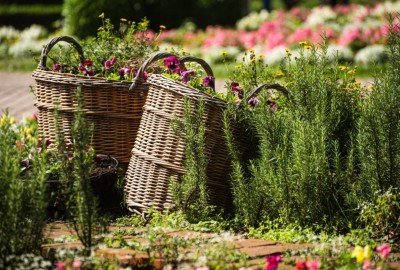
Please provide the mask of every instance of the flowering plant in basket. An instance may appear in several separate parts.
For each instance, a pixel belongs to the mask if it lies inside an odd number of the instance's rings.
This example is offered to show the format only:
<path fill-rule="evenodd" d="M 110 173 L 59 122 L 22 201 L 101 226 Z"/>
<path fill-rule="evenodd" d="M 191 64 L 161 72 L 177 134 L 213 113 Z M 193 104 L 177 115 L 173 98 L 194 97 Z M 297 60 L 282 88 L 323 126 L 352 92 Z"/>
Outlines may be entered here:
<path fill-rule="evenodd" d="M 174 56 L 169 56 L 163 61 L 164 69 L 162 74 L 166 77 L 190 86 L 200 91 L 213 96 L 217 96 L 218 98 L 225 99 L 225 95 L 221 93 L 217 93 L 215 90 L 215 77 L 211 76 L 205 74 L 203 69 L 192 63 L 187 63 L 185 66 L 178 57 Z"/>
<path fill-rule="evenodd" d="M 145 19 L 137 23 L 122 19 L 117 30 L 108 18 L 104 18 L 104 12 L 99 16 L 102 21 L 102 26 L 98 28 L 97 37 L 89 38 L 81 42 L 84 54 L 84 59 L 80 59 L 73 48 L 67 47 L 62 47 L 58 50 L 48 56 L 53 62 L 51 69 L 56 72 L 69 73 L 91 77 L 99 77 L 111 80 L 124 80 L 131 81 L 134 77 L 139 66 L 153 52 L 157 50 L 156 40 L 164 27 L 160 27 L 159 33 L 155 34 L 148 30 L 149 21 Z"/>

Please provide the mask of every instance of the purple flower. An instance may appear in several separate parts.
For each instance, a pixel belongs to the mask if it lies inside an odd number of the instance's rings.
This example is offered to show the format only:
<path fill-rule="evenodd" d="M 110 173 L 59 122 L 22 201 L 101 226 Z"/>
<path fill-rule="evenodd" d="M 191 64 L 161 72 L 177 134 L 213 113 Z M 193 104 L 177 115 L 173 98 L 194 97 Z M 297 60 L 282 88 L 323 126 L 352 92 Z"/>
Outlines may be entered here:
<path fill-rule="evenodd" d="M 110 59 L 105 61 L 104 66 L 106 70 L 107 68 L 107 70 L 111 68 L 117 61 L 118 60 L 114 57 L 113 57 Z"/>
<path fill-rule="evenodd" d="M 125 74 L 125 68 L 119 68 L 118 71 L 120 78 L 123 79 Z"/>
<path fill-rule="evenodd" d="M 248 100 L 248 104 L 251 106 L 256 106 L 259 102 L 259 101 L 258 97 L 252 97 Z"/>
<path fill-rule="evenodd" d="M 61 69 L 61 65 L 56 63 L 57 64 L 53 64 L 52 66 L 52 70 L 55 71 L 60 71 Z"/>
<path fill-rule="evenodd" d="M 96 72 L 95 70 L 94 70 L 88 70 L 87 69 L 86 74 L 83 75 L 94 76 Z"/>
<path fill-rule="evenodd" d="M 168 68 L 170 70 L 176 73 L 177 73 L 177 69 L 179 72 L 179 67 L 181 63 L 179 59 L 175 56 L 170 56 L 165 59 L 164 60 L 164 66 Z"/>
<path fill-rule="evenodd" d="M 83 75 L 94 76 L 96 72 L 95 70 L 87 69 L 86 66 L 81 65 L 80 64 L 79 69 L 83 74 Z"/>
<path fill-rule="evenodd" d="M 278 108 L 278 105 L 273 101 L 268 100 L 267 103 L 269 106 L 270 113 L 271 112 L 276 112 Z"/>
<path fill-rule="evenodd" d="M 147 81 L 148 77 L 148 73 L 144 71 L 142 75 L 144 77 L 142 79 L 145 81 Z M 138 73 L 137 69 L 134 73 L 135 78 L 137 75 L 137 71 Z"/>
<path fill-rule="evenodd" d="M 231 91 L 236 94 L 237 94 L 240 99 L 242 99 L 244 95 L 244 90 L 239 87 L 239 83 L 235 82 L 232 82 L 231 85 Z"/>
<path fill-rule="evenodd" d="M 203 86 L 213 88 L 215 87 L 215 78 L 212 76 L 206 76 L 203 80 Z"/>
<path fill-rule="evenodd" d="M 110 60 L 106 60 L 104 64 L 105 69 L 110 69 L 112 65 Z"/>
<path fill-rule="evenodd" d="M 182 82 L 185 83 L 187 83 L 195 73 L 194 74 L 194 70 L 185 70 L 180 72 Z"/>
<path fill-rule="evenodd" d="M 89 59 L 85 59 L 87 60 L 84 60 L 82 64 L 84 64 L 82 65 L 88 67 L 89 66 L 93 66 L 93 61 Z"/>
<path fill-rule="evenodd" d="M 81 64 L 79 65 L 79 69 L 81 72 L 85 72 L 87 70 L 85 66 Z"/>

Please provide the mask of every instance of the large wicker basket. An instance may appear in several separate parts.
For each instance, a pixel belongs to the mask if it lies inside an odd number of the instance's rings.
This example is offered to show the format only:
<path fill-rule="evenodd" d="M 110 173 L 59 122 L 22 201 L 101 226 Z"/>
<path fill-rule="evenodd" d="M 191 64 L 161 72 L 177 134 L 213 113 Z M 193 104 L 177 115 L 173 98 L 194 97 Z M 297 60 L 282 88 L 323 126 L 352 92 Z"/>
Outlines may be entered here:
<path fill-rule="evenodd" d="M 162 211 L 168 209 L 173 205 L 172 196 L 169 190 L 169 184 L 171 180 L 179 180 L 185 171 L 183 167 L 185 146 L 185 139 L 176 135 L 171 126 L 171 121 L 176 117 L 183 120 L 184 102 L 184 97 L 188 97 L 193 106 L 201 99 L 205 102 L 205 113 L 204 118 L 206 129 L 205 151 L 209 159 L 207 171 L 208 180 L 207 185 L 211 203 L 215 205 L 226 209 L 231 207 L 231 188 L 228 180 L 229 174 L 230 161 L 224 142 L 221 119 L 226 103 L 209 95 L 203 93 L 185 84 L 177 82 L 157 74 L 152 74 L 147 81 L 150 85 L 137 137 L 132 151 L 132 155 L 126 176 L 125 191 L 125 198 L 128 209 L 132 211 L 141 213 L 146 209 L 151 208 Z M 156 55 L 145 62 L 139 70 L 133 88 L 140 87 L 140 79 L 147 66 L 153 62 L 169 55 L 170 54 Z M 197 58 L 187 57 L 180 60 L 184 62 L 193 61 L 201 64 L 209 76 L 213 75 L 212 70 L 206 62 Z"/>
<path fill-rule="evenodd" d="M 36 84 L 35 90 L 36 100 L 35 105 L 38 109 L 38 122 L 40 134 L 51 141 L 56 139 L 54 111 L 57 106 L 60 113 L 62 131 L 65 133 L 66 139 L 70 138 L 71 125 L 76 104 L 75 90 L 81 85 L 84 103 L 84 109 L 88 122 L 94 125 L 93 144 L 96 153 L 107 154 L 116 158 L 121 165 L 128 164 L 130 157 L 130 151 L 133 146 L 143 109 L 148 87 L 146 83 L 142 83 L 133 91 L 128 91 L 131 83 L 127 82 L 110 81 L 103 79 L 49 71 L 46 65 L 47 54 L 60 41 L 70 43 L 77 51 L 82 62 L 84 58 L 83 50 L 77 41 L 67 35 L 52 39 L 42 50 L 41 59 L 37 68 L 33 73 Z"/>

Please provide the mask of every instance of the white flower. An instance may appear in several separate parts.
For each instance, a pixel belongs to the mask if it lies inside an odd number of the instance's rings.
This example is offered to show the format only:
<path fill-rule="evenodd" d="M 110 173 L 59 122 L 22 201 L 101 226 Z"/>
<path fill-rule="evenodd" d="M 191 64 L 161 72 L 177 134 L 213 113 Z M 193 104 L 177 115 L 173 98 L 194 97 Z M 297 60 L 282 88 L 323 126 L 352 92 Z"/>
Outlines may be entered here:
<path fill-rule="evenodd" d="M 2 42 L 5 40 L 11 40 L 16 39 L 19 35 L 19 31 L 14 28 L 15 27 L 9 26 L 2 26 L 4 27 L 0 27 L 0 41 Z"/>
<path fill-rule="evenodd" d="M 332 60 L 337 56 L 339 61 L 352 61 L 354 56 L 354 55 L 350 48 L 344 46 L 336 45 L 332 45 L 334 44 L 327 46 L 327 54 L 328 58 Z"/>
<path fill-rule="evenodd" d="M 43 44 L 46 44 L 42 41 L 30 40 L 24 40 L 22 39 L 10 46 L 9 50 L 9 54 L 15 57 L 31 56 L 30 52 L 37 54 L 42 50 Z"/>
<path fill-rule="evenodd" d="M 262 10 L 258 13 L 256 12 L 252 12 L 248 15 L 239 20 L 236 25 L 239 30 L 254 30 L 258 29 L 261 24 L 269 19 L 270 15 L 270 13 L 266 10 Z"/>
<path fill-rule="evenodd" d="M 335 20 L 337 16 L 335 12 L 330 7 L 326 6 L 321 6 L 323 7 L 319 7 L 313 8 L 306 20 L 305 25 L 311 27 L 323 24 L 329 21 L 331 21 Z"/>
<path fill-rule="evenodd" d="M 400 11 L 400 1 L 393 2 L 389 1 L 388 1 L 381 3 L 377 4 L 373 10 L 372 10 L 371 14 L 375 16 L 381 17 L 388 13 L 399 13 Z"/>
<path fill-rule="evenodd" d="M 357 64 L 361 64 L 366 65 L 374 63 L 381 63 L 386 62 L 388 58 L 388 54 L 386 50 L 384 45 L 370 45 L 358 51 L 356 55 L 355 56 L 355 61 Z"/>
<path fill-rule="evenodd" d="M 231 61 L 237 58 L 237 57 L 240 53 L 240 49 L 236 47 L 232 46 L 221 47 L 217 46 L 207 48 L 204 52 L 203 50 L 204 59 L 209 63 L 220 63 L 224 61 Z"/>
<path fill-rule="evenodd" d="M 41 38 L 46 36 L 47 32 L 45 28 L 41 26 L 37 25 L 31 25 L 30 27 L 23 30 L 20 35 L 20 39 L 25 40 L 37 40 Z"/>
<path fill-rule="evenodd" d="M 287 54 L 286 52 L 287 48 L 284 46 L 280 46 L 264 52 L 264 62 L 269 65 L 272 65 L 279 64 L 283 61 Z"/>

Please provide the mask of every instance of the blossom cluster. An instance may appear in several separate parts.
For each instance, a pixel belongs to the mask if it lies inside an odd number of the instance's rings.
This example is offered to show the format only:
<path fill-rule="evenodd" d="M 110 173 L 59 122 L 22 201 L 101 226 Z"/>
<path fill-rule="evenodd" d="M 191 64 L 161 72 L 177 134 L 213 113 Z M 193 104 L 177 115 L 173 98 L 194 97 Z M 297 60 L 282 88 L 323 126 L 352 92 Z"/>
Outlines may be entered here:
<path fill-rule="evenodd" d="M 346 55 L 346 60 L 360 60 L 359 64 L 369 64 L 369 57 L 362 57 L 365 53 L 362 49 L 368 47 L 367 51 L 378 51 L 379 57 L 371 60 L 385 61 L 383 46 L 387 43 L 388 26 L 387 15 L 400 12 L 400 1 L 394 2 L 380 2 L 373 6 L 368 6 L 353 4 L 345 6 L 337 6 L 333 8 L 328 6 L 318 6 L 311 9 L 295 8 L 287 12 L 280 10 L 269 13 L 265 11 L 258 13 L 252 13 L 238 22 L 236 29 L 230 29 L 217 26 L 209 26 L 203 31 L 188 31 L 184 33 L 179 29 L 166 31 L 160 36 L 160 41 L 172 45 L 181 45 L 191 51 L 201 48 L 201 53 L 206 57 L 217 52 L 225 52 L 228 60 L 239 56 L 242 51 L 253 49 L 265 55 L 265 61 L 269 63 L 276 63 L 282 60 L 284 49 L 297 49 L 299 41 L 307 41 L 313 43 L 321 43 L 324 39 L 330 49 Z M 215 60 L 215 64 L 222 60 L 214 55 L 211 60 Z M 369 49 L 371 45 L 375 47 Z M 361 56 L 356 55 L 360 52 Z"/>
<path fill-rule="evenodd" d="M 206 76 L 202 79 L 201 84 L 196 83 L 195 81 L 197 77 L 197 72 L 193 69 L 187 69 L 181 61 L 175 56 L 170 56 L 165 58 L 163 62 L 165 69 L 166 67 L 165 75 L 179 75 L 177 76 L 168 76 L 183 82 L 181 83 L 189 84 L 197 88 L 201 88 L 199 90 L 203 90 L 202 88 L 209 88 L 213 90 L 215 87 L 215 78 L 212 76 Z M 193 81 L 195 83 L 190 83 Z"/>

